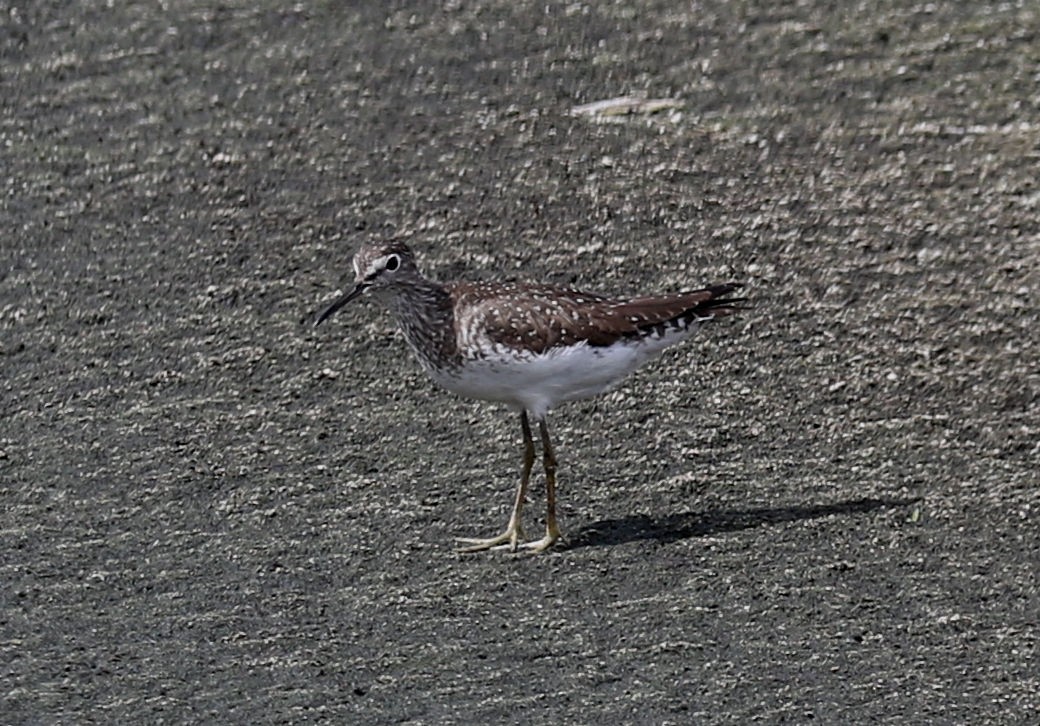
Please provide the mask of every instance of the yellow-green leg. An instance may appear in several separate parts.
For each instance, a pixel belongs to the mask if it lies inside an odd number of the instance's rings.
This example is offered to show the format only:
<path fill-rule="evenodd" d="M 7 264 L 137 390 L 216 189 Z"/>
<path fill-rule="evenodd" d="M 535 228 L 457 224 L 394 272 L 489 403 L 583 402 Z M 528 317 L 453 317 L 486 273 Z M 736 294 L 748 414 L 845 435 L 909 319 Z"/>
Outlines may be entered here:
<path fill-rule="evenodd" d="M 466 545 L 458 550 L 465 553 L 482 551 L 500 547 L 507 547 L 512 551 L 516 551 L 523 536 L 521 520 L 521 512 L 526 497 L 535 456 L 534 445 L 531 429 L 526 411 L 522 411 L 521 416 L 521 424 L 524 441 L 524 459 L 521 480 L 516 492 L 513 510 L 506 530 L 498 536 L 486 539 L 459 538 L 459 542 Z"/>
<path fill-rule="evenodd" d="M 542 540 L 526 543 L 522 546 L 535 552 L 542 552 L 549 548 L 559 540 L 560 534 L 556 516 L 556 501 L 555 490 L 557 465 L 546 422 L 544 418 L 538 420 L 543 452 L 543 461 L 546 478 L 546 500 L 547 504 L 546 523 L 546 533 Z"/>

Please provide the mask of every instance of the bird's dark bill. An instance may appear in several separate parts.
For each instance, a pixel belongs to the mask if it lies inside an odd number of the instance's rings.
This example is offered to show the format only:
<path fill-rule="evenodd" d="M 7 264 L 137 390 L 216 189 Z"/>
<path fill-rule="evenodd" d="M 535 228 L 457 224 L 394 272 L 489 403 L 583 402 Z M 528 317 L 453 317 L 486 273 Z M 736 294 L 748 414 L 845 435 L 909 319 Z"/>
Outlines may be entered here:
<path fill-rule="evenodd" d="M 336 313 L 340 309 L 352 300 L 361 295 L 367 286 L 363 283 L 358 283 L 352 290 L 335 301 L 327 308 L 322 312 L 315 322 L 315 326 L 319 325 L 324 321 Z"/>

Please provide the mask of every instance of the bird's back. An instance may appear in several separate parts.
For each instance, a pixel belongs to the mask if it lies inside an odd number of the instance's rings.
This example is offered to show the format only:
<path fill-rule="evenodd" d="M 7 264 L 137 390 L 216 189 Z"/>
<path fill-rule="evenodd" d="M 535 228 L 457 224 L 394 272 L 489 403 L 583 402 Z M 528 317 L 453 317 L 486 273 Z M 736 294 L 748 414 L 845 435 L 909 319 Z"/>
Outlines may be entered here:
<path fill-rule="evenodd" d="M 683 333 L 695 322 L 736 313 L 743 299 L 726 297 L 740 286 L 730 283 L 693 291 L 627 298 L 612 298 L 571 289 L 524 283 L 461 283 L 451 283 L 447 287 L 455 312 L 457 334 L 461 349 L 476 345 L 491 346 L 528 353 L 543 354 L 555 348 L 584 344 L 594 347 L 610 346 L 620 342 L 646 342 L 658 339 L 671 342 L 673 333 Z"/>

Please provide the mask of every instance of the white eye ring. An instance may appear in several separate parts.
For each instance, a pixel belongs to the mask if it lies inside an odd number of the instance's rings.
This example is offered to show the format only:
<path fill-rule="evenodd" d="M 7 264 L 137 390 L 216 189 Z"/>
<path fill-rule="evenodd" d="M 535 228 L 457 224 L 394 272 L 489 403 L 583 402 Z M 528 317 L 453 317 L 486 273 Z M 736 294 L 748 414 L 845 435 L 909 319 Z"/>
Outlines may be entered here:
<path fill-rule="evenodd" d="M 384 269 L 391 272 L 397 270 L 400 265 L 400 259 L 398 255 L 394 254 L 388 257 L 384 266 Z"/>

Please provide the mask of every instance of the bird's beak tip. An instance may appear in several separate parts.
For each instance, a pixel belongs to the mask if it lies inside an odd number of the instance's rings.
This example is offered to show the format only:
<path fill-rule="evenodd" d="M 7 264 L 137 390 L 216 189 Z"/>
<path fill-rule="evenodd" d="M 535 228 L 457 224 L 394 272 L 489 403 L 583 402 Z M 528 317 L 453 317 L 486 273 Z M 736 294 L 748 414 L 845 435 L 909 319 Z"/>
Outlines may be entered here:
<path fill-rule="evenodd" d="M 326 308 L 314 321 L 314 327 L 318 326 L 327 319 L 331 317 L 340 309 L 352 300 L 361 295 L 367 286 L 362 283 L 358 283 L 350 291 L 339 298 Z"/>

